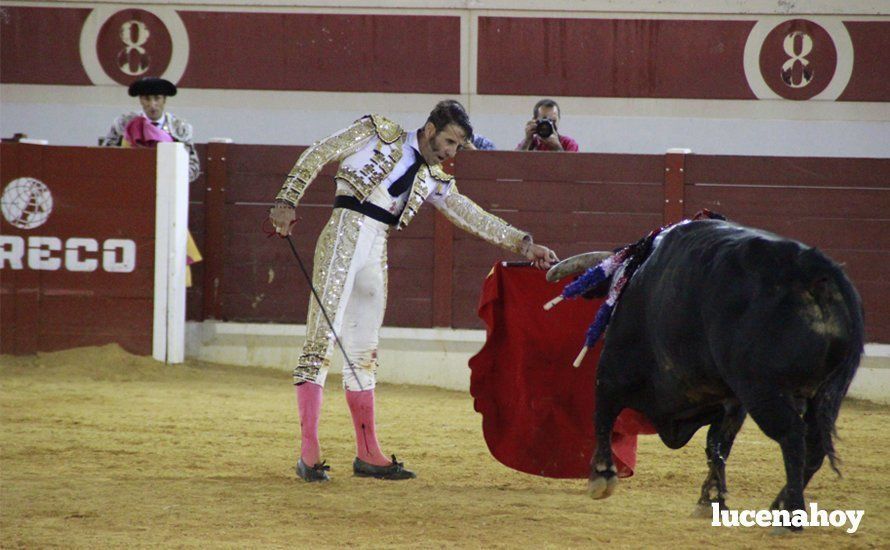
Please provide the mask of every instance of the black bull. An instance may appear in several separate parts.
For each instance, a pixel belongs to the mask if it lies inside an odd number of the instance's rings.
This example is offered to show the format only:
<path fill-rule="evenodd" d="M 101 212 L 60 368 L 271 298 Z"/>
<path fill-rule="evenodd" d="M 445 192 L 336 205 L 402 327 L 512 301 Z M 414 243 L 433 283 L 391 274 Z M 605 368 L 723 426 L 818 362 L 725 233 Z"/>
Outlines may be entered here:
<path fill-rule="evenodd" d="M 597 372 L 595 425 L 597 442 L 609 442 L 616 417 L 626 406 L 640 411 L 652 421 L 666 446 L 676 449 L 685 445 L 699 428 L 709 424 L 706 449 L 709 468 L 698 505 L 725 507 L 725 462 L 747 412 L 766 435 L 780 443 L 785 466 L 786 482 L 771 507 L 791 511 L 804 508 L 804 488 L 828 455 L 833 469 L 838 471 L 832 437 L 840 405 L 857 368 L 863 348 L 863 316 L 860 298 L 841 268 L 814 248 L 764 232 L 713 219 L 682 224 L 665 233 L 659 245 L 631 279 L 618 302 L 607 333 Z M 599 445 L 592 460 L 589 488 L 592 498 L 610 496 L 617 482 L 609 445 Z"/>

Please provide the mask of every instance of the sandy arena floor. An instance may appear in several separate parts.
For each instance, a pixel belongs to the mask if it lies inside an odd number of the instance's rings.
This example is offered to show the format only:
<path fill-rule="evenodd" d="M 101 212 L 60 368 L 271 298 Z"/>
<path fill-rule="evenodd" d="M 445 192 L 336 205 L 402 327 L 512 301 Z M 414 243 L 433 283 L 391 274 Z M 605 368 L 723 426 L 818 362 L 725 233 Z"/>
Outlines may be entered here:
<path fill-rule="evenodd" d="M 481 421 L 468 394 L 420 387 L 382 385 L 378 390 L 378 423 L 384 451 L 394 452 L 419 474 L 417 480 L 395 483 L 351 477 L 351 462 L 354 455 L 352 427 L 338 379 L 328 381 L 320 434 L 334 481 L 324 485 L 302 483 L 294 476 L 297 418 L 288 372 L 193 363 L 171 368 L 108 346 L 27 357 L 0 356 L 0 544 L 3 548 L 206 547 L 374 548 L 391 547 L 543 548 L 592 547 L 606 543 L 620 547 L 827 548 L 885 548 L 890 538 L 890 470 L 885 459 L 890 438 L 889 407 L 848 400 L 840 416 L 838 449 L 845 460 L 842 480 L 823 467 L 806 494 L 823 509 L 865 509 L 859 531 L 851 535 L 838 528 L 811 528 L 800 534 L 773 537 L 768 529 L 710 527 L 710 520 L 690 518 L 706 469 L 703 448 L 704 429 L 684 450 L 670 451 L 654 436 L 641 437 L 636 477 L 622 481 L 612 499 L 592 502 L 585 494 L 585 481 L 553 480 L 518 473 L 499 464 L 489 454 L 481 434 Z M 739 437 L 728 468 L 732 507 L 757 510 L 770 504 L 784 479 L 779 449 L 748 420 Z"/>

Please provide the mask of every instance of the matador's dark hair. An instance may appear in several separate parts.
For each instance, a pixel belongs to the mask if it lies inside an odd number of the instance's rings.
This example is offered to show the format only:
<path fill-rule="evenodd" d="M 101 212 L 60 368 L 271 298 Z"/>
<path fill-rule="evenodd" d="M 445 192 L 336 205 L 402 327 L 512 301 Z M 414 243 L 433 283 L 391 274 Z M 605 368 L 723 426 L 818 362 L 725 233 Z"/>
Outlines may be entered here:
<path fill-rule="evenodd" d="M 472 127 L 470 123 L 469 116 L 462 104 L 455 100 L 444 100 L 439 102 L 431 112 L 427 120 L 435 126 L 437 132 L 442 130 L 450 124 L 457 124 L 465 133 L 468 141 L 472 141 L 474 135 Z"/>

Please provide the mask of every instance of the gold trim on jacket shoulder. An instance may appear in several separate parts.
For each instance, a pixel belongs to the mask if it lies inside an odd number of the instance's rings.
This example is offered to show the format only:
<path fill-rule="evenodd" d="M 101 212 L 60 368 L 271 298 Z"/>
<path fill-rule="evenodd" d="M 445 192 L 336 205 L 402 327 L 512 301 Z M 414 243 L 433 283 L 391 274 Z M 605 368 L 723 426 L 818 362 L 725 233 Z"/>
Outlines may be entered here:
<path fill-rule="evenodd" d="M 371 114 L 370 117 L 375 127 L 378 136 L 385 144 L 392 144 L 404 134 L 404 131 L 400 125 L 382 116 L 375 114 Z"/>

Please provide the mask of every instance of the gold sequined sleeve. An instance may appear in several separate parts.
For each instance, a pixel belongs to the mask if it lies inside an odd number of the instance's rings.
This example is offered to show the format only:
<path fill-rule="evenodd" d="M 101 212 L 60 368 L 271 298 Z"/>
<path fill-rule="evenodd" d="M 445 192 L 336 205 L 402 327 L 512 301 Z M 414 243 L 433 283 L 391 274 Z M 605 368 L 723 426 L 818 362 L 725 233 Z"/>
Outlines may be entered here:
<path fill-rule="evenodd" d="M 451 222 L 460 228 L 490 243 L 519 254 L 523 254 L 525 249 L 531 244 L 531 235 L 512 226 L 502 219 L 486 211 L 477 204 L 467 197 L 459 193 L 456 184 L 452 183 L 448 192 L 444 199 L 436 201 L 431 201 Z M 522 242 L 528 237 L 527 243 Z"/>
<path fill-rule="evenodd" d="M 362 148 L 376 133 L 374 124 L 370 117 L 361 119 L 351 126 L 314 144 L 304 151 L 295 164 L 277 195 L 275 200 L 282 200 L 295 207 L 308 186 L 327 163 L 347 156 Z"/>

